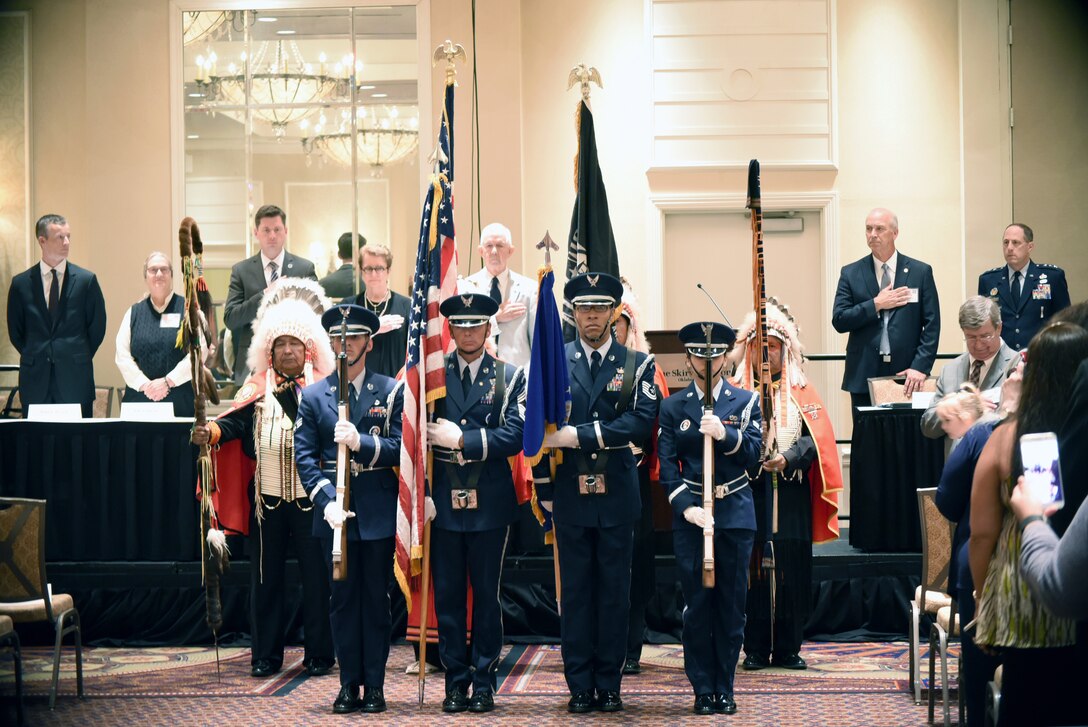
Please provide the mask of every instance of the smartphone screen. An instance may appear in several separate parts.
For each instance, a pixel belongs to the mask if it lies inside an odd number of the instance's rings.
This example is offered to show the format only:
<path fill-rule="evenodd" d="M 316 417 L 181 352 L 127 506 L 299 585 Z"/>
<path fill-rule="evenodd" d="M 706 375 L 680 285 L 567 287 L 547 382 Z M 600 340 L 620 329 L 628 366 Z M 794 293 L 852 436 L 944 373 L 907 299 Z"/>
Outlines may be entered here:
<path fill-rule="evenodd" d="M 1023 435 L 1020 440 L 1021 455 L 1024 471 L 1025 486 L 1032 498 L 1042 504 L 1064 506 L 1064 495 L 1060 467 L 1057 437 L 1053 432 Z"/>

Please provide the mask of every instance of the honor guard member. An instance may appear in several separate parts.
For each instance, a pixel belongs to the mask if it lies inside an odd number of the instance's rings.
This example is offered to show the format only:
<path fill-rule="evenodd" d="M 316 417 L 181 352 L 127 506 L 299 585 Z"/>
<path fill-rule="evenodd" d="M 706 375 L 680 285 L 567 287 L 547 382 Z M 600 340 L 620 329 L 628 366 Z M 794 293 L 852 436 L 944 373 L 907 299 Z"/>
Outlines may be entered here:
<path fill-rule="evenodd" d="M 999 304 L 1001 312 L 1001 336 L 1009 347 L 1017 351 L 1024 351 L 1037 331 L 1043 327 L 1053 314 L 1069 306 L 1070 300 L 1065 273 L 1061 268 L 1053 265 L 1035 263 L 1030 256 L 1034 249 L 1034 232 L 1026 224 L 1012 222 L 1003 233 L 1002 250 L 1007 264 L 984 272 L 979 276 L 978 295 L 989 297 Z"/>
<path fill-rule="evenodd" d="M 566 345 L 572 400 L 568 424 L 545 437 L 544 446 L 552 448 L 557 465 L 553 482 L 544 461 L 533 470 L 541 505 L 553 512 L 562 585 L 561 615 L 561 640 L 566 682 L 571 693 L 567 709 L 575 714 L 591 711 L 616 712 L 623 708 L 620 696 L 621 672 L 625 659 L 634 525 L 639 519 L 641 507 L 637 467 L 630 443 L 647 440 L 658 410 L 654 357 L 620 346 L 611 335 L 611 325 L 623 292 L 620 280 L 605 273 L 586 273 L 569 279 L 563 292 L 572 305 L 579 339 Z"/>
<path fill-rule="evenodd" d="M 686 672 L 696 696 L 693 710 L 696 714 L 735 713 L 734 676 L 744 633 L 748 567 L 756 526 L 753 499 L 746 470 L 759 465 L 762 442 L 761 412 L 756 394 L 729 386 L 723 375 L 725 355 L 735 339 L 734 330 L 720 323 L 693 323 L 682 328 L 678 336 L 687 349 L 687 363 L 693 374 L 693 382 L 684 390 L 668 398 L 661 406 L 658 445 L 660 480 L 674 512 L 673 532 L 675 557 L 685 603 L 682 636 Z M 704 555 L 703 457 L 705 436 L 713 439 L 714 467 L 713 551 L 716 584 L 711 588 L 704 588 L 702 578 Z M 713 411 L 704 414 L 705 368 L 709 359 L 711 371 L 710 384 L 714 402 Z"/>
<path fill-rule="evenodd" d="M 436 512 L 431 534 L 431 559 L 439 639 L 438 648 L 446 677 L 446 697 L 442 706 L 444 712 L 488 712 L 493 709 L 497 667 L 503 642 L 502 614 L 499 593 L 501 571 L 510 524 L 518 518 L 518 505 L 509 461 L 522 450 L 525 380 L 521 369 L 490 356 L 484 349 L 498 305 L 489 295 L 469 294 L 447 297 L 440 308 L 457 348 L 446 360 L 446 396 L 435 403 L 436 420 L 427 426 L 433 454 L 431 492 Z M 472 647 L 467 644 L 466 607 L 467 583 L 472 587 Z M 467 696 L 470 683 L 472 687 L 471 702 Z"/>
<path fill-rule="evenodd" d="M 330 613 L 342 686 L 332 708 L 335 713 L 365 712 L 374 713 L 385 711 L 384 681 L 391 634 L 391 618 L 388 588 L 392 578 L 398 478 L 392 467 L 399 465 L 402 418 L 402 384 L 388 377 L 366 370 L 366 357 L 372 346 L 371 337 L 380 327 L 379 317 L 360 306 L 342 304 L 326 311 L 321 321 L 339 353 L 341 326 L 347 324 L 346 339 L 349 385 L 349 421 L 338 421 L 338 376 L 334 374 L 304 390 L 296 434 L 296 453 L 299 475 L 314 505 L 313 530 L 320 540 L 330 579 L 332 571 L 333 526 L 348 528 L 347 573 L 345 580 L 332 581 Z M 337 452 L 340 443 L 352 450 L 349 512 L 336 503 L 335 485 Z"/>
<path fill-rule="evenodd" d="M 335 664 L 329 614 L 329 588 L 319 541 L 312 535 L 311 512 L 313 508 L 294 465 L 295 421 L 301 389 L 334 369 L 333 355 L 316 310 L 329 301 L 314 281 L 285 277 L 265 299 L 259 309 L 247 360 L 252 373 L 236 395 L 230 409 L 208 425 L 194 428 L 193 443 L 217 445 L 218 518 L 225 529 L 248 533 L 251 562 L 251 676 L 265 678 L 281 670 L 284 655 L 286 590 L 285 573 L 289 547 L 295 551 L 301 578 L 305 649 L 304 664 L 311 677 L 327 674 Z M 252 489 L 246 495 L 252 472 Z"/>

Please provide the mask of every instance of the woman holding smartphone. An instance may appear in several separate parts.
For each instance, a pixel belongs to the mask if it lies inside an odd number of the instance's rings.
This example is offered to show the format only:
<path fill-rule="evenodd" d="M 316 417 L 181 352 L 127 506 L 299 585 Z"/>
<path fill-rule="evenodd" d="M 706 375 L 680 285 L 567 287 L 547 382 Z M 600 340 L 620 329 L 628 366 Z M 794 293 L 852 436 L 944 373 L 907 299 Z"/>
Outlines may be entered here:
<path fill-rule="evenodd" d="M 1041 724 L 1056 725 L 1085 723 L 1087 703 L 1075 696 L 1083 688 L 1081 670 L 1074 653 L 1074 621 L 1055 617 L 1032 595 L 1020 570 L 1022 526 L 1009 504 L 1013 486 L 1023 470 L 1019 438 L 1027 434 L 1057 431 L 1068 416 L 1069 392 L 1077 365 L 1088 356 L 1088 331 L 1070 323 L 1053 323 L 1041 330 L 1030 344 L 1018 408 L 1014 415 L 996 428 L 980 455 L 972 484 L 969 553 L 970 572 L 976 588 L 977 616 L 973 625 L 975 644 L 1001 656 L 1003 672 L 999 725 Z"/>

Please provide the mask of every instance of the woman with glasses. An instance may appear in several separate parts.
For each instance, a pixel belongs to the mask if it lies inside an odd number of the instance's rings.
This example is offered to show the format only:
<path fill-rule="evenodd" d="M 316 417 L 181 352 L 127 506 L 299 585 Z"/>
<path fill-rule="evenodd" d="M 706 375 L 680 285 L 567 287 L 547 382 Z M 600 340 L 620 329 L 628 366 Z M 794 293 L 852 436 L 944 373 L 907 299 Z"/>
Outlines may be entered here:
<path fill-rule="evenodd" d="M 144 262 L 144 277 L 149 294 L 126 311 L 117 334 L 115 361 L 126 383 L 123 402 L 163 402 L 172 404 L 174 416 L 189 417 L 194 416 L 194 402 L 190 361 L 187 352 L 176 345 L 177 335 L 184 316 L 184 297 L 173 292 L 172 261 L 162 252 L 152 252 Z"/>
<path fill-rule="evenodd" d="M 394 378 L 405 363 L 408 334 L 407 328 L 411 303 L 409 298 L 389 289 L 389 279 L 393 257 L 389 248 L 382 244 L 368 243 L 360 251 L 360 268 L 366 288 L 362 294 L 344 299 L 343 303 L 354 303 L 364 307 L 379 317 L 381 327 L 373 338 L 373 348 L 367 359 L 367 369 Z"/>

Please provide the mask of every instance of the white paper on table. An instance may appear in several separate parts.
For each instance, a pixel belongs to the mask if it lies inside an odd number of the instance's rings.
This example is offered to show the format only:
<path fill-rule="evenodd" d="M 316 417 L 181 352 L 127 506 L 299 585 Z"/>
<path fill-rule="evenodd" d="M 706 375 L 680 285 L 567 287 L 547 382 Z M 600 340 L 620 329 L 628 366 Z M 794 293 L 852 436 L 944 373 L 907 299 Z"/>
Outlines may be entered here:
<path fill-rule="evenodd" d="M 121 402 L 120 419 L 124 421 L 159 422 L 174 420 L 173 402 Z"/>
<path fill-rule="evenodd" d="M 27 419 L 31 421 L 58 422 L 73 422 L 82 420 L 82 409 L 80 404 L 74 403 L 66 403 L 62 404 L 29 404 Z"/>
<path fill-rule="evenodd" d="M 912 408 L 917 409 L 927 409 L 935 395 L 935 392 L 914 392 L 912 395 Z"/>

